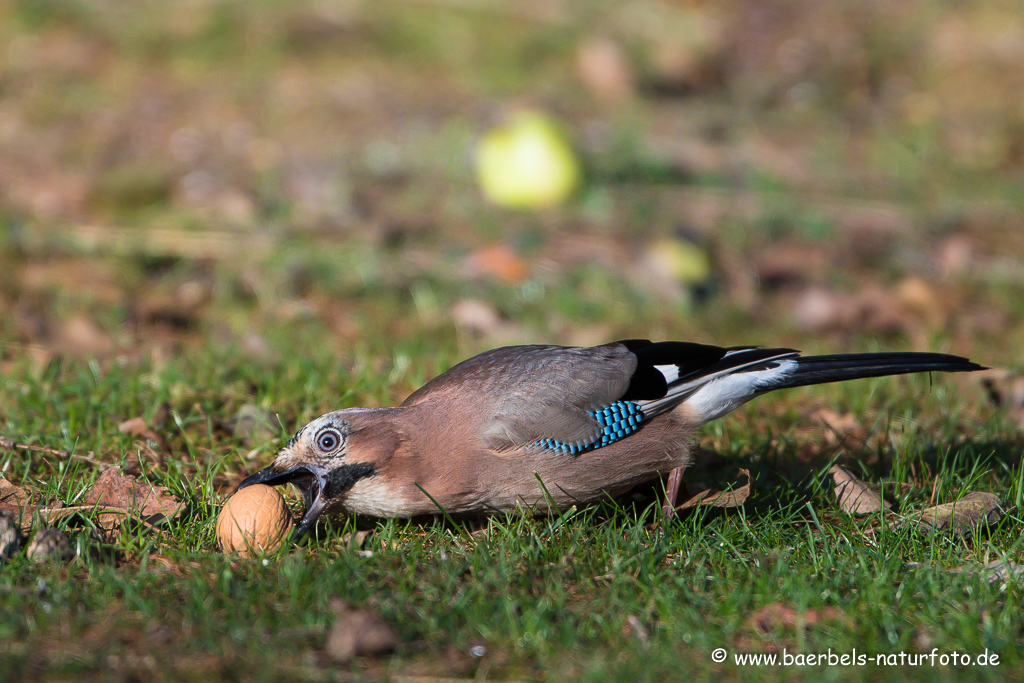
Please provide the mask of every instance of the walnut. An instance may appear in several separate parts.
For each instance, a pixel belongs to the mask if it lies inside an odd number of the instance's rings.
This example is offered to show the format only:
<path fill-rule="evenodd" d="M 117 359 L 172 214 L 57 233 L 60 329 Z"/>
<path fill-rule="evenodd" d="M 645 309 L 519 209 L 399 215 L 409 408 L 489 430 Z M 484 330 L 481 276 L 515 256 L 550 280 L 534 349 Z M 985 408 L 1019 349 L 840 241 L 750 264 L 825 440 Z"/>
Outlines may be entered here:
<path fill-rule="evenodd" d="M 260 484 L 254 484 L 238 491 L 228 499 L 219 516 L 216 530 L 219 545 L 224 552 L 233 552 L 243 556 L 276 550 L 284 541 L 293 525 L 293 519 L 284 499 L 274 487 Z"/>

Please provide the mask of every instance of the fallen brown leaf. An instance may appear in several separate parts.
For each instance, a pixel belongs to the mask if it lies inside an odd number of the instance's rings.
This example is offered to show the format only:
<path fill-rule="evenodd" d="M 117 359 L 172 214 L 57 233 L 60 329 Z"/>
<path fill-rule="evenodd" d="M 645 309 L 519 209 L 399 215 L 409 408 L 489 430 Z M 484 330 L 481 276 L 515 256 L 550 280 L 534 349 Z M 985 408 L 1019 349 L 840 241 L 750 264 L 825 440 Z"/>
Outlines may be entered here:
<path fill-rule="evenodd" d="M 28 490 L 23 487 L 16 486 L 4 477 L 0 477 L 0 509 L 8 509 L 14 511 L 18 511 L 25 505 L 29 503 L 31 496 Z"/>
<path fill-rule="evenodd" d="M 687 510 L 699 506 L 707 506 L 723 508 L 740 507 L 750 495 L 750 472 L 746 469 L 740 468 L 739 475 L 746 478 L 747 483 L 742 486 L 726 491 L 722 491 L 714 489 L 707 489 L 696 494 L 680 505 L 676 507 L 676 511 Z"/>
<path fill-rule="evenodd" d="M 140 518 L 139 510 L 110 505 L 87 505 L 63 506 L 58 502 L 50 507 L 30 505 L 26 505 L 16 512 L 21 514 L 21 522 L 20 527 L 23 532 L 29 532 L 32 528 L 34 521 L 38 520 L 50 526 L 63 518 L 80 513 L 86 515 L 98 512 L 97 524 L 106 531 L 112 530 L 126 518 Z M 174 514 L 159 518 L 155 515 L 141 520 L 152 525 L 174 517 Z"/>
<path fill-rule="evenodd" d="M 353 609 L 340 599 L 333 599 L 331 604 L 335 619 L 328 636 L 326 647 L 327 655 L 333 660 L 340 663 L 347 662 L 357 656 L 367 656 L 380 654 L 393 650 L 398 643 L 398 636 L 375 613 L 362 609 Z"/>
<path fill-rule="evenodd" d="M 161 439 L 148 425 L 145 419 L 140 416 L 124 421 L 118 425 L 118 432 L 132 436 L 139 436 L 145 439 L 159 443 Z"/>
<path fill-rule="evenodd" d="M 890 504 L 883 499 L 880 494 L 872 490 L 869 486 L 843 467 L 834 464 L 829 471 L 835 482 L 835 494 L 842 510 L 851 514 L 868 514 L 891 508 Z"/>
<path fill-rule="evenodd" d="M 107 510 L 99 515 L 99 526 L 109 530 L 118 524 L 127 516 L 138 517 L 149 524 L 176 517 L 183 506 L 169 492 L 167 486 L 157 486 L 136 479 L 132 476 L 123 474 L 116 468 L 112 467 L 98 476 L 83 501 L 89 506 L 101 508 Z"/>
<path fill-rule="evenodd" d="M 4 478 L 0 477 L 0 512 L 10 513 L 12 519 L 20 519 L 20 530 L 27 533 L 31 528 L 34 519 L 42 513 L 42 517 L 48 524 L 73 511 L 68 511 L 59 500 L 55 501 L 47 508 L 36 503 L 41 496 L 40 492 L 24 487 L 16 486 Z"/>
<path fill-rule="evenodd" d="M 910 523 L 925 531 L 951 531 L 956 535 L 970 534 L 977 528 L 993 523 L 1002 517 L 1004 513 L 1001 500 L 996 495 L 985 492 L 971 492 L 954 502 L 946 503 L 925 509 L 918 514 L 904 519 L 903 524 Z"/>
<path fill-rule="evenodd" d="M 159 514 L 169 518 L 177 514 L 182 506 L 169 492 L 168 488 L 138 481 L 134 476 L 121 474 L 115 467 L 103 472 L 97 479 L 85 497 L 85 503 L 93 505 L 114 506 L 138 513 L 144 518 Z"/>
<path fill-rule="evenodd" d="M 52 525 L 59 520 L 77 513 L 87 514 L 98 510 L 96 505 L 65 506 L 58 504 L 51 507 L 28 505 L 22 508 L 21 527 L 22 532 L 28 533 L 32 528 L 34 521 L 39 520 L 48 525 Z M 116 516 L 118 520 L 129 516 L 127 511 L 116 507 L 104 507 L 99 509 L 105 514 Z M 104 526 L 105 529 L 114 528 Z"/>

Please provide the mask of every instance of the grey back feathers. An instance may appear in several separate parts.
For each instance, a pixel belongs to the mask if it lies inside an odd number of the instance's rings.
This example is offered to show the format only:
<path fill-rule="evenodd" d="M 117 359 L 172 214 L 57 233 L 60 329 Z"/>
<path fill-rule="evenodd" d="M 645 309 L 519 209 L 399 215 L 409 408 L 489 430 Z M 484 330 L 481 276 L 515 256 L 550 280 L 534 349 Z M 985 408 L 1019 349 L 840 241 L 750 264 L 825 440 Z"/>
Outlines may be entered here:
<path fill-rule="evenodd" d="M 686 402 L 690 418 L 700 424 L 724 415 L 754 397 L 774 389 L 857 378 L 935 370 L 956 371 L 981 368 L 963 358 L 941 354 L 895 353 L 801 357 L 796 350 L 785 348 L 735 347 L 729 348 L 685 342 L 650 342 L 646 340 L 628 340 L 595 347 L 568 347 L 541 345 L 505 347 L 488 351 L 456 365 L 406 398 L 403 407 L 441 400 L 449 413 L 472 422 L 485 447 L 498 451 L 527 447 L 544 441 L 562 444 L 574 453 L 605 442 L 609 434 L 592 413 L 619 402 L 632 402 L 644 424 Z"/>
<path fill-rule="evenodd" d="M 455 366 L 422 387 L 407 398 L 402 405 L 407 406 L 443 397 L 445 401 L 473 401 L 464 407 L 468 414 L 482 414 L 486 417 L 481 433 L 487 446 L 498 451 L 528 445 L 542 439 L 553 439 L 566 443 L 591 444 L 600 437 L 599 424 L 589 411 L 600 409 L 617 400 L 627 391 L 637 366 L 637 358 L 622 344 L 610 344 L 592 348 L 537 345 L 499 348 L 483 353 Z M 476 390 L 469 397 L 463 391 L 468 381 Z"/>

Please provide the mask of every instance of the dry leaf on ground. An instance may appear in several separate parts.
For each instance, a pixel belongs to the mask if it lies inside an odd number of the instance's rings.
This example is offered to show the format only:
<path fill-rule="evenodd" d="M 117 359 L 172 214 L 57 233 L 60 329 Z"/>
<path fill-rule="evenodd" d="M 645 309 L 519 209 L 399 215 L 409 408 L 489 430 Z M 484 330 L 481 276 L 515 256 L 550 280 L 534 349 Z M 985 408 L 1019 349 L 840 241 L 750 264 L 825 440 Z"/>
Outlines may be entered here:
<path fill-rule="evenodd" d="M 77 513 L 88 514 L 96 510 L 96 506 L 91 505 L 69 506 L 62 506 L 59 502 L 51 507 L 27 505 L 23 508 L 20 529 L 27 534 L 32 529 L 34 521 L 40 521 L 47 525 L 52 525 L 61 519 Z M 107 513 L 117 515 L 119 519 L 127 516 L 127 512 L 116 508 L 110 508 Z"/>
<path fill-rule="evenodd" d="M 121 474 L 116 467 L 103 471 L 84 498 L 86 505 L 108 509 L 99 515 L 99 526 L 109 530 L 118 524 L 126 516 L 137 517 L 150 524 L 173 518 L 181 511 L 183 504 L 173 497 L 167 488 L 139 481 L 134 476 Z"/>
<path fill-rule="evenodd" d="M 118 432 L 132 436 L 138 436 L 157 443 L 161 443 L 161 439 L 157 433 L 150 429 L 144 417 L 135 417 L 118 424 Z"/>
<path fill-rule="evenodd" d="M 85 496 L 82 505 L 64 506 L 59 500 L 47 505 L 33 504 L 34 492 L 25 488 L 15 486 L 5 479 L 0 478 L 0 510 L 6 510 L 20 516 L 20 529 L 26 533 L 30 530 L 34 521 L 40 520 L 49 526 L 58 520 L 76 513 L 89 514 L 98 511 L 97 524 L 105 530 L 112 530 L 125 519 L 131 517 L 138 518 L 151 525 L 176 517 L 184 506 L 172 496 L 167 488 L 138 481 L 134 476 L 121 474 L 117 467 L 111 467 L 103 472 Z"/>
<path fill-rule="evenodd" d="M 28 489 L 13 484 L 4 477 L 0 477 L 0 510 L 5 509 L 17 512 L 30 502 L 32 496 Z"/>
<path fill-rule="evenodd" d="M 58 500 L 47 506 L 39 505 L 38 500 L 41 496 L 40 492 L 29 488 L 15 485 L 5 478 L 0 477 L 0 514 L 5 512 L 11 515 L 10 519 L 18 521 L 21 532 L 28 532 L 31 528 L 34 518 L 41 516 L 48 524 L 75 510 L 66 507 Z"/>
<path fill-rule="evenodd" d="M 846 512 L 852 514 L 868 514 L 891 508 L 890 504 L 883 499 L 880 494 L 871 489 L 868 485 L 843 467 L 834 464 L 829 471 L 833 478 L 835 483 L 834 491 L 840 506 Z"/>
<path fill-rule="evenodd" d="M 728 491 L 721 491 L 714 489 L 707 489 L 696 494 L 680 505 L 676 507 L 677 511 L 687 510 L 699 506 L 707 506 L 723 508 L 737 507 L 743 504 L 750 495 L 750 472 L 746 469 L 740 468 L 739 474 L 747 479 L 747 483 L 741 486 Z"/>
<path fill-rule="evenodd" d="M 335 619 L 328 636 L 326 647 L 327 655 L 333 660 L 340 663 L 350 661 L 353 657 L 375 655 L 393 650 L 398 643 L 398 638 L 394 631 L 382 621 L 378 615 L 365 609 L 352 609 L 340 599 L 335 599 L 330 603 L 335 614 Z"/>
<path fill-rule="evenodd" d="M 1001 501 L 998 496 L 985 492 L 971 492 L 956 501 L 925 509 L 918 514 L 905 518 L 901 524 L 914 524 L 920 529 L 926 531 L 936 531 L 949 530 L 958 535 L 969 534 L 979 527 L 995 522 L 1003 516 L 1004 512 Z"/>

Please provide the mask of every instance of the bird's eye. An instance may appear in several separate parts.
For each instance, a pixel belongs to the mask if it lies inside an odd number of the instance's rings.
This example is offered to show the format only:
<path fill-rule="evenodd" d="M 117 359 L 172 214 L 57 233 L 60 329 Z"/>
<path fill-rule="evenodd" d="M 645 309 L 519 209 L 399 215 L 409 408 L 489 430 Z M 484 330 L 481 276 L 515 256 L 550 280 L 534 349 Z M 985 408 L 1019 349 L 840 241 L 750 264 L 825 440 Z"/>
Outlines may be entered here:
<path fill-rule="evenodd" d="M 342 441 L 342 436 L 336 429 L 326 429 L 318 434 L 316 441 L 317 448 L 322 452 L 327 453 L 331 453 L 338 449 Z"/>

